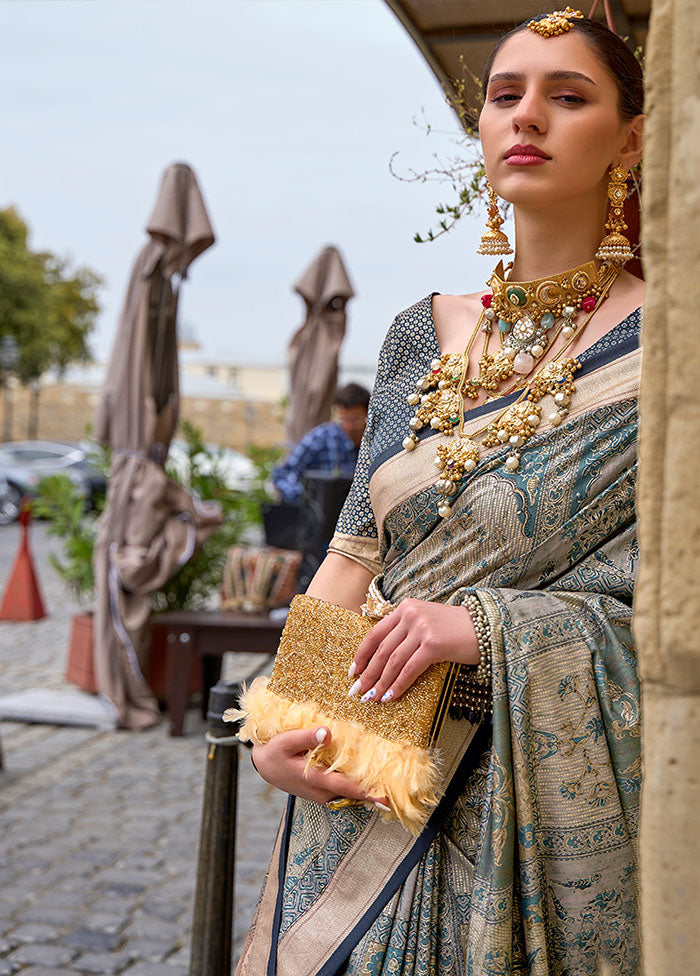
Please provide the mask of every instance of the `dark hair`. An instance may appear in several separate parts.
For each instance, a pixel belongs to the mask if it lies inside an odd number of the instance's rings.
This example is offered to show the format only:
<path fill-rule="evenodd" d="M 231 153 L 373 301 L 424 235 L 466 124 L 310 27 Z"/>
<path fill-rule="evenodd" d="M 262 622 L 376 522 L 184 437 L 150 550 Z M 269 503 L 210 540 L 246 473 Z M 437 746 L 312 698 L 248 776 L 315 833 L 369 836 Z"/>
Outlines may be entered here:
<path fill-rule="evenodd" d="M 367 409 L 370 401 L 370 393 L 366 388 L 356 383 L 350 383 L 337 389 L 334 399 L 334 404 L 346 408 L 360 406 Z"/>
<path fill-rule="evenodd" d="M 612 77 L 618 90 L 618 107 L 622 119 L 631 119 L 643 112 L 644 96 L 644 88 L 642 68 L 634 54 L 620 37 L 600 22 L 587 18 L 570 18 L 571 29 L 584 36 Z M 485 99 L 491 72 L 495 58 L 504 43 L 513 35 L 527 29 L 530 20 L 524 22 L 500 38 L 492 52 L 484 70 L 481 81 L 483 94 Z M 540 20 L 550 15 L 543 14 L 533 19 Z"/>

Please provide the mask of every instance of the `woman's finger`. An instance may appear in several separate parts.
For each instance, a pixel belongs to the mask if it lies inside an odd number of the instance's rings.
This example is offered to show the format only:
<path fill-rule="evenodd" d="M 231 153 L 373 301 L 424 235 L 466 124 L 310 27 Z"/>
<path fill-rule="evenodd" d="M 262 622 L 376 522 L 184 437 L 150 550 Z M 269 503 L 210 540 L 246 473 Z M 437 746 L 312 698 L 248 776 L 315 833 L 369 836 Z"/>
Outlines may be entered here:
<path fill-rule="evenodd" d="M 288 756 L 293 756 L 301 753 L 305 753 L 323 744 L 327 745 L 330 740 L 330 731 L 324 726 L 320 726 L 310 729 L 300 729 L 281 733 L 279 737 L 279 748 Z"/>
<path fill-rule="evenodd" d="M 361 700 L 368 702 L 380 702 L 387 691 L 391 690 L 395 680 L 401 672 L 410 658 L 418 652 L 419 644 L 414 634 L 408 633 L 392 652 L 385 661 L 381 671 L 368 686 Z M 395 695 L 390 695 L 386 700 L 390 700 Z"/>
<path fill-rule="evenodd" d="M 358 677 L 362 674 L 381 643 L 401 619 L 395 610 L 384 618 L 373 626 L 356 650 L 350 670 L 349 677 Z"/>
<path fill-rule="evenodd" d="M 364 701 L 374 701 L 385 703 L 401 696 L 406 690 L 434 661 L 431 656 L 410 634 L 406 641 L 397 648 L 386 663 L 386 667 L 373 686 L 364 696 Z M 398 681 L 403 674 L 407 678 L 413 675 L 409 683 Z"/>
<path fill-rule="evenodd" d="M 367 798 L 366 792 L 344 774 L 338 771 L 328 772 L 326 767 L 312 767 L 307 770 L 307 782 L 315 788 L 327 791 L 334 796 L 341 796 L 364 802 Z"/>
<path fill-rule="evenodd" d="M 310 788 L 317 792 L 320 798 L 318 802 L 326 803 L 330 800 L 338 798 L 346 798 L 375 805 L 381 804 L 385 807 L 389 806 L 386 796 L 373 796 L 366 793 L 355 783 L 342 773 L 336 771 L 328 772 L 326 767 L 317 767 L 311 766 L 307 771 L 305 778 Z"/>
<path fill-rule="evenodd" d="M 405 627 L 399 622 L 384 638 L 361 675 L 355 682 L 351 688 L 349 694 L 362 696 L 374 686 L 381 676 L 391 655 L 395 653 L 396 648 L 408 638 Z"/>
<path fill-rule="evenodd" d="M 427 651 L 422 647 L 406 659 L 400 671 L 392 681 L 385 685 L 383 680 L 377 687 L 376 694 L 377 700 L 387 702 L 398 698 L 415 683 L 415 681 L 437 660 Z"/>

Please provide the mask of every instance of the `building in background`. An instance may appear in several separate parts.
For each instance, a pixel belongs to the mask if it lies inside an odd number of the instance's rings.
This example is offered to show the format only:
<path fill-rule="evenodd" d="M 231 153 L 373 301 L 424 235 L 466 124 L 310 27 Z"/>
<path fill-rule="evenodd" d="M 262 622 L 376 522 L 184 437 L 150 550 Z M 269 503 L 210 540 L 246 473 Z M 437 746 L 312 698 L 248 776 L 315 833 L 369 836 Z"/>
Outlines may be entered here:
<path fill-rule="evenodd" d="M 281 364 L 244 364 L 203 354 L 195 341 L 189 336 L 180 346 L 181 417 L 202 428 L 206 441 L 244 451 L 251 442 L 262 447 L 285 446 L 285 411 L 288 389 L 287 367 Z M 85 436 L 86 426 L 92 424 L 105 374 L 105 363 L 96 362 L 86 366 L 70 368 L 60 379 L 49 373 L 42 378 L 39 405 L 38 438 L 52 440 L 78 440 Z M 12 435 L 14 439 L 26 438 L 30 407 L 30 391 L 13 382 L 9 392 L 12 403 Z M 374 381 L 375 365 L 341 365 L 339 383 L 357 382 L 371 389 Z M 4 420 L 4 403 L 0 401 L 0 426 Z"/>

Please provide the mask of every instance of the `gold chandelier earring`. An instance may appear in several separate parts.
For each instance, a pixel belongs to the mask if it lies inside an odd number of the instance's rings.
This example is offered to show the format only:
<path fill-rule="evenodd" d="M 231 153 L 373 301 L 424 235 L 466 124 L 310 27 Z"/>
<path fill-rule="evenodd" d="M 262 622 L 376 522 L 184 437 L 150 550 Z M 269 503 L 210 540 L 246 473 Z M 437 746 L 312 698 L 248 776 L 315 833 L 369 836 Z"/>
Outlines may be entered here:
<path fill-rule="evenodd" d="M 609 210 L 608 219 L 605 226 L 609 232 L 603 239 L 595 256 L 600 261 L 620 267 L 634 257 L 629 240 L 623 233 L 629 228 L 624 219 L 624 204 L 627 197 L 627 171 L 621 166 L 613 166 L 610 172 L 608 187 Z"/>
<path fill-rule="evenodd" d="M 477 253 L 483 255 L 505 255 L 513 253 L 508 237 L 500 229 L 504 221 L 499 212 L 497 194 L 487 179 L 486 186 L 489 197 L 487 224 L 487 228 L 482 237 Z"/>

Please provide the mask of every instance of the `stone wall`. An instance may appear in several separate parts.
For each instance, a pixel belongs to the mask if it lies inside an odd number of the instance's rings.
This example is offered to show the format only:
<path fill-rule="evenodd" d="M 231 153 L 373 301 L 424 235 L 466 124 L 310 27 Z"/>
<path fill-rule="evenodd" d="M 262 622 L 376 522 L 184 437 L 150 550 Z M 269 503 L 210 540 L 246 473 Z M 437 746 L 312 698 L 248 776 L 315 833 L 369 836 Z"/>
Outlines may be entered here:
<path fill-rule="evenodd" d="M 697 772 L 700 743 L 700 503 L 697 435 L 700 418 L 700 347 L 697 342 L 700 278 L 698 271 L 700 212 L 700 22 L 696 0 L 654 0 L 646 62 L 648 131 L 644 168 L 643 228 L 647 285 L 640 408 L 640 475 L 638 495 L 641 565 L 635 608 L 635 628 L 643 685 L 643 745 L 644 767 L 640 843 L 644 969 L 646 976 L 679 976 L 698 972 L 700 951 L 700 886 L 697 879 L 700 860 L 700 777 Z"/>
<path fill-rule="evenodd" d="M 205 440 L 242 451 L 251 443 L 265 447 L 285 444 L 284 411 L 277 403 L 249 400 L 195 398 L 183 398 L 180 418 L 189 420 L 204 431 Z M 65 384 L 51 384 L 40 390 L 38 438 L 50 440 L 78 440 L 85 436 L 86 425 L 92 423 L 97 407 L 99 394 L 73 385 Z M 31 395 L 27 389 L 15 385 L 10 391 L 12 402 L 12 435 L 15 440 L 27 439 Z M 4 439 L 2 434 L 5 416 L 5 390 L 0 392 L 0 439 Z"/>

